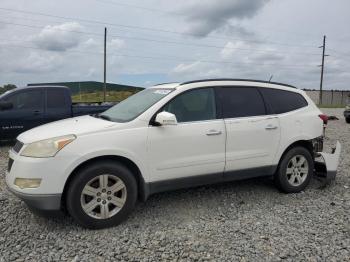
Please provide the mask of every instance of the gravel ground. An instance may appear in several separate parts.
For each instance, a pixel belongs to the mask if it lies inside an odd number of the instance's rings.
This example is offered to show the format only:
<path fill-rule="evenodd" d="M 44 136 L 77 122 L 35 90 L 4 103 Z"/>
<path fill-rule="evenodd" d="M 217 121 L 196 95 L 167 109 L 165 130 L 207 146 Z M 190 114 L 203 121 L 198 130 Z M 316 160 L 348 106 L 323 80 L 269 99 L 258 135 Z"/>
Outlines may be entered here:
<path fill-rule="evenodd" d="M 0 147 L 0 261 L 51 261 L 55 260 L 82 261 L 159 261 L 163 260 L 196 261 L 212 260 L 217 261 L 277 261 L 281 260 L 292 261 L 350 261 L 350 143 L 350 125 L 345 123 L 341 109 L 328 109 L 323 112 L 339 116 L 340 121 L 331 121 L 327 130 L 326 146 L 328 147 L 339 139 L 343 146 L 342 155 L 337 180 L 327 187 L 320 190 L 318 181 L 314 180 L 304 193 L 286 195 L 277 191 L 271 180 L 265 178 L 242 181 L 154 195 L 145 203 L 139 203 L 130 218 L 118 227 L 97 231 L 86 230 L 78 226 L 68 217 L 52 219 L 41 218 L 32 214 L 22 202 L 10 194 L 5 188 L 3 175 L 7 164 L 7 152 L 9 147 Z"/>

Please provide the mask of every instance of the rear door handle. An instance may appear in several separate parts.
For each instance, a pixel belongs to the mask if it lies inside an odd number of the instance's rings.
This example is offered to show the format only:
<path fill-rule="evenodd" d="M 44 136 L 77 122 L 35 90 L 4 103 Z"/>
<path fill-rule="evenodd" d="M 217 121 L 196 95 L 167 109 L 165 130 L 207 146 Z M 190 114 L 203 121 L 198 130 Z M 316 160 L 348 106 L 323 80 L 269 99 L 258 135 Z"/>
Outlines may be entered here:
<path fill-rule="evenodd" d="M 266 126 L 265 129 L 268 130 L 273 130 L 279 128 L 275 125 L 270 124 Z"/>
<path fill-rule="evenodd" d="M 40 110 L 36 110 L 32 113 L 34 113 L 34 115 L 38 115 L 42 112 Z"/>
<path fill-rule="evenodd" d="M 207 132 L 206 135 L 209 136 L 220 135 L 223 133 L 220 131 L 215 130 L 211 130 Z"/>

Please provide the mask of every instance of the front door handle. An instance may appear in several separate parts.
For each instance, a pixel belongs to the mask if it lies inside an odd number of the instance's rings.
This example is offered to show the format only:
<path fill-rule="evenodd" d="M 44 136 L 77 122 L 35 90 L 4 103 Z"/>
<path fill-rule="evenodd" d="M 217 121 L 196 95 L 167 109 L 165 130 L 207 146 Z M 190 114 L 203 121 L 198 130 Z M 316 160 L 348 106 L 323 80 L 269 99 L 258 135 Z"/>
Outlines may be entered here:
<path fill-rule="evenodd" d="M 275 125 L 270 124 L 266 126 L 265 129 L 268 130 L 273 130 L 279 128 Z"/>
<path fill-rule="evenodd" d="M 220 131 L 215 130 L 211 130 L 209 131 L 207 131 L 209 132 L 205 134 L 208 136 L 220 135 L 223 133 Z"/>

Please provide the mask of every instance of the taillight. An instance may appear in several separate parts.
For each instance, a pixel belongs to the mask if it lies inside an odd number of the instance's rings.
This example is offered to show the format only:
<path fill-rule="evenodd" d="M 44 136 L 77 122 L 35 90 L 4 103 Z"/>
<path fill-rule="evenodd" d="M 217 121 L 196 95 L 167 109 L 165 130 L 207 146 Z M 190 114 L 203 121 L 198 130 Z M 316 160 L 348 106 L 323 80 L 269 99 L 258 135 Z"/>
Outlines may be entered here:
<path fill-rule="evenodd" d="M 324 114 L 320 114 L 319 116 L 322 120 L 325 126 L 326 124 L 327 126 L 328 120 L 328 116 Z"/>

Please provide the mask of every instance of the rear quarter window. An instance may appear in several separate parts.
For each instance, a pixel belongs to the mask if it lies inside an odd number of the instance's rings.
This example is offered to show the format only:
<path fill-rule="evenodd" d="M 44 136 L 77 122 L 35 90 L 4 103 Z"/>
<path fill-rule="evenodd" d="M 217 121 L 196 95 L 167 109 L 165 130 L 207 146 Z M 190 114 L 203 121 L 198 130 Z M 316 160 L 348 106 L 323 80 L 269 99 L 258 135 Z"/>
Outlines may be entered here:
<path fill-rule="evenodd" d="M 278 114 L 284 113 L 292 111 L 308 106 L 308 104 L 304 97 L 301 94 L 289 91 L 277 89 L 267 88 L 260 88 L 260 90 L 267 104 L 269 104 L 273 113 Z"/>
<path fill-rule="evenodd" d="M 64 90 L 51 88 L 53 89 L 47 89 L 47 108 L 61 108 L 66 106 L 65 95 L 65 94 Z"/>

